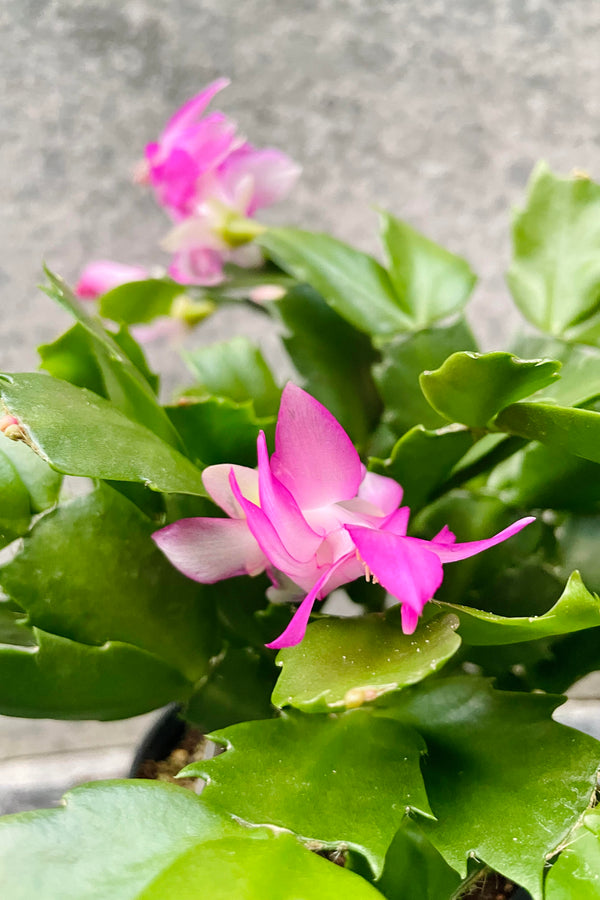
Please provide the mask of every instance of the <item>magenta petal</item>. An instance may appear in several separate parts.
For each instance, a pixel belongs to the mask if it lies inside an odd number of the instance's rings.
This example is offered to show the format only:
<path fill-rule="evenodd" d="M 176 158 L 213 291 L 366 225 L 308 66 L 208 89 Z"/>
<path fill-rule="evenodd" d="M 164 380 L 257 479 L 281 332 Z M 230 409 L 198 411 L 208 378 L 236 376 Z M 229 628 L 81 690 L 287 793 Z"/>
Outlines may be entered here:
<path fill-rule="evenodd" d="M 297 645 L 303 639 L 311 612 L 316 599 L 316 593 L 313 589 L 304 599 L 294 614 L 288 626 L 280 636 L 265 646 L 271 649 L 280 649 Z"/>
<path fill-rule="evenodd" d="M 386 532 L 359 527 L 347 526 L 348 531 L 363 561 L 388 592 L 420 614 L 425 603 L 433 597 L 443 578 L 442 564 L 427 542 L 416 542 L 412 539 Z"/>
<path fill-rule="evenodd" d="M 323 539 L 308 525 L 292 495 L 273 475 L 270 467 L 265 435 L 261 430 L 257 443 L 260 507 L 271 522 L 283 544 L 294 557 L 301 561 L 307 561 L 313 558 Z"/>
<path fill-rule="evenodd" d="M 447 545 L 448 544 L 455 544 L 456 540 L 456 535 L 450 531 L 449 526 L 445 525 L 443 527 L 432 539 L 433 542 Z"/>
<path fill-rule="evenodd" d="M 308 622 L 315 601 L 321 593 L 323 596 L 331 590 L 327 584 L 335 573 L 344 565 L 346 559 L 341 559 L 325 571 L 317 581 L 302 602 L 294 614 L 288 626 L 280 636 L 266 646 L 272 649 L 280 649 L 293 646 L 301 642 L 304 636 Z"/>
<path fill-rule="evenodd" d="M 176 141 L 182 130 L 188 128 L 199 119 L 215 95 L 230 84 L 229 78 L 220 78 L 211 83 L 199 93 L 185 103 L 169 120 L 162 134 L 162 142 L 170 145 Z"/>
<path fill-rule="evenodd" d="M 278 569 L 298 583 L 306 583 L 307 578 L 311 580 L 317 571 L 317 565 L 316 561 L 301 562 L 289 553 L 280 538 L 276 530 L 261 508 L 245 498 L 242 494 L 236 480 L 233 470 L 230 474 L 230 483 L 236 500 L 245 514 L 247 523 L 250 530 L 267 559 Z"/>
<path fill-rule="evenodd" d="M 406 535 L 410 514 L 410 508 L 406 506 L 405 507 L 401 507 L 390 515 L 380 526 L 381 529 L 402 536 Z"/>
<path fill-rule="evenodd" d="M 189 578 L 202 583 L 212 583 L 238 575 L 255 574 L 264 570 L 267 561 L 244 520 L 208 518 L 190 518 L 180 520 L 154 533 L 152 537 L 157 545 L 175 567 Z"/>
<path fill-rule="evenodd" d="M 419 618 L 419 613 L 407 604 L 405 603 L 401 605 L 401 621 L 404 634 L 413 634 L 417 626 Z"/>
<path fill-rule="evenodd" d="M 535 521 L 535 517 L 526 517 L 519 520 L 496 535 L 484 540 L 462 543 L 440 542 L 436 540 L 429 542 L 414 538 L 407 539 L 413 544 L 417 543 L 428 546 L 431 551 L 444 563 L 452 562 L 468 558 L 501 543 L 517 533 L 529 524 Z"/>
<path fill-rule="evenodd" d="M 276 430 L 276 451 L 271 460 L 271 469 L 276 478 L 291 492 L 301 509 L 311 509 L 350 499 L 357 494 L 362 476 L 360 459 L 350 439 L 342 427 L 323 405 L 294 384 L 288 383 L 283 392 Z"/>
<path fill-rule="evenodd" d="M 358 492 L 358 496 L 372 504 L 376 507 L 381 510 L 382 515 L 389 515 L 399 507 L 403 494 L 403 489 L 396 481 L 391 478 L 377 474 L 378 473 L 367 472 L 364 477 L 360 485 Z"/>

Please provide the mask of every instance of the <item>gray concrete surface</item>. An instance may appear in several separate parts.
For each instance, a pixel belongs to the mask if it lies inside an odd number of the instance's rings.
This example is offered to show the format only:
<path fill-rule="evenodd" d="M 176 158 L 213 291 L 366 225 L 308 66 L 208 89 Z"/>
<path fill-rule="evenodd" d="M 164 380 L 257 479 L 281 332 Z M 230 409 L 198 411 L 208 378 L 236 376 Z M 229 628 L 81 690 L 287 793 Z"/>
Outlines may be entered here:
<path fill-rule="evenodd" d="M 304 165 L 304 176 L 289 201 L 273 213 L 274 219 L 326 230 L 375 251 L 373 204 L 383 205 L 471 261 L 481 278 L 473 306 L 476 327 L 489 347 L 499 347 L 515 323 L 503 281 L 509 251 L 508 210 L 521 199 L 531 166 L 541 157 L 564 173 L 577 166 L 600 176 L 600 6 L 592 0 L 432 0 L 426 4 L 398 0 L 146 0 L 7 0 L 0 7 L 1 46 L 0 185 L 0 369 L 24 370 L 35 365 L 34 345 L 55 336 L 67 321 L 36 288 L 42 259 L 70 280 L 88 259 L 105 257 L 145 264 L 156 260 L 156 243 L 168 224 L 149 196 L 130 184 L 133 165 L 175 107 L 216 76 L 228 74 L 234 82 L 219 102 L 256 143 L 280 146 Z M 123 766 L 124 755 L 107 763 L 102 747 L 131 747 L 137 736 L 135 723 L 89 726 L 0 721 L 0 781 L 13 778 L 25 785 L 37 765 L 22 760 L 48 750 L 62 755 L 65 787 L 73 774 L 73 755 L 100 752 L 86 777 Z M 203 341 L 227 334 L 240 324 L 231 317 L 212 320 L 203 333 Z M 255 321 L 243 325 L 257 333 Z"/>
<path fill-rule="evenodd" d="M 473 308 L 479 331 L 496 347 L 514 321 L 502 278 L 508 255 L 508 210 L 521 196 L 531 167 L 541 156 L 562 172 L 577 166 L 599 174 L 600 106 L 600 6 L 592 0 L 433 0 L 427 4 L 398 0 L 178 0 L 7 0 L 0 9 L 2 98 L 0 168 L 2 203 L 0 366 L 15 369 L 33 365 L 35 343 L 53 336 L 65 320 L 36 289 L 42 258 L 71 280 L 89 258 L 106 257 L 143 263 L 157 259 L 155 245 L 167 222 L 150 197 L 129 183 L 131 171 L 147 140 L 154 138 L 172 109 L 217 75 L 228 74 L 234 83 L 218 100 L 257 143 L 281 146 L 304 165 L 304 177 L 290 200 L 274 213 L 277 219 L 329 230 L 366 248 L 375 249 L 373 203 L 385 206 L 470 260 L 482 277 Z M 212 324 L 205 338 L 234 326 L 230 321 Z"/>

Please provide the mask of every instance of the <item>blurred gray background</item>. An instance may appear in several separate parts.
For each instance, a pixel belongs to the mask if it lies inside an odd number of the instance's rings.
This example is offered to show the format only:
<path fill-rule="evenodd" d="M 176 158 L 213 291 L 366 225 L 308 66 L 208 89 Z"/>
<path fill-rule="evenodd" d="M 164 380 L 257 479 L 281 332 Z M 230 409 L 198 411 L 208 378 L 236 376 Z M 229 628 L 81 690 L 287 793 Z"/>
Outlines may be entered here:
<path fill-rule="evenodd" d="M 472 308 L 477 330 L 489 347 L 500 347 L 516 322 L 503 280 L 509 253 L 509 209 L 521 201 L 530 169 L 540 157 L 565 174 L 576 166 L 600 176 L 600 4 L 591 0 L 412 0 L 103 0 L 4 0 L 0 7 L 2 96 L 0 170 L 2 200 L 0 369 L 24 370 L 35 365 L 35 344 L 52 339 L 67 322 L 37 288 L 43 261 L 71 281 L 89 259 L 104 258 L 146 264 L 161 258 L 155 245 L 169 224 L 147 193 L 131 184 L 132 168 L 174 109 L 218 75 L 229 75 L 233 83 L 216 104 L 239 122 L 254 143 L 281 147 L 303 165 L 305 174 L 291 198 L 271 214 L 275 220 L 326 229 L 367 249 L 376 251 L 374 205 L 383 205 L 470 261 L 481 277 Z M 146 720 L 111 726 L 32 723 L 0 720 L 0 788 L 13 786 L 12 806 L 38 803 L 39 767 L 32 753 L 55 751 L 54 792 L 72 780 L 118 773 Z M 239 323 L 218 317 L 203 330 L 204 341 L 224 335 Z"/>
<path fill-rule="evenodd" d="M 64 324 L 61 314 L 36 289 L 42 260 L 71 281 L 89 258 L 109 258 L 141 264 L 163 259 L 156 245 L 169 223 L 150 195 L 131 183 L 132 168 L 175 108 L 218 75 L 230 75 L 233 85 L 219 97 L 217 105 L 237 120 L 254 142 L 282 147 L 304 166 L 304 176 L 290 199 L 270 214 L 277 220 L 328 230 L 367 249 L 376 250 L 374 205 L 384 206 L 469 260 L 481 278 L 472 308 L 477 328 L 488 346 L 499 346 L 515 322 L 503 278 L 509 254 L 509 209 L 521 200 L 532 165 L 541 157 L 565 174 L 576 166 L 599 175 L 600 121 L 600 3 L 589 0 L 345 0 L 49 0 L 5 0 L 1 6 L 2 46 L 0 73 L 3 79 L 0 155 L 2 187 L 1 330 L 0 368 L 21 370 L 35 364 L 34 344 L 52 338 Z M 207 340 L 233 327 L 217 320 L 202 336 Z"/>

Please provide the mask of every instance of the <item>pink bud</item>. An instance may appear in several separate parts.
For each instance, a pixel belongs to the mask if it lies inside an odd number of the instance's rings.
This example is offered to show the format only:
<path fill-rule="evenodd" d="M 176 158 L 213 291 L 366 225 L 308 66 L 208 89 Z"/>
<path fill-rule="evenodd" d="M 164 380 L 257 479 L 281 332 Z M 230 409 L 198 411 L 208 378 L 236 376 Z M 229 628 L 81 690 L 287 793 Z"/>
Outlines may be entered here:
<path fill-rule="evenodd" d="M 5 433 L 7 428 L 11 426 L 18 426 L 19 424 L 18 419 L 11 415 L 4 415 L 0 420 L 0 431 Z"/>

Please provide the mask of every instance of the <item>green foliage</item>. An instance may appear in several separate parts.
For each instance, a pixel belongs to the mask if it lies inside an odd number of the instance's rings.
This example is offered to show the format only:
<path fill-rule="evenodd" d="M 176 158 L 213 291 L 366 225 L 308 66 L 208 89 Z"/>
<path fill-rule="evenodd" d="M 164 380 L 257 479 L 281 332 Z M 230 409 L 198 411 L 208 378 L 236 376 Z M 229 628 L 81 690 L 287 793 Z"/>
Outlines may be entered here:
<path fill-rule="evenodd" d="M 374 900 L 381 895 L 361 878 L 307 851 L 290 834 L 275 834 L 267 828 L 248 829 L 186 790 L 173 785 L 138 780 L 129 782 L 101 782 L 75 789 L 66 795 L 63 808 L 5 817 L 0 823 L 0 878 L 7 896 L 14 900 L 34 900 L 42 883 L 44 900 L 140 900 L 191 900 L 206 893 L 208 883 L 213 900 L 230 900 L 234 897 L 258 900 L 270 897 L 280 900 L 328 900 L 342 895 L 350 900 Z"/>
<path fill-rule="evenodd" d="M 548 871 L 545 883 L 545 900 L 600 900 L 600 812 L 594 809 L 587 812 L 568 837 L 558 858 Z"/>
<path fill-rule="evenodd" d="M 270 824 L 289 829 L 314 845 L 326 847 L 347 846 L 365 855 L 376 875 L 381 873 L 386 852 L 408 809 L 430 816 L 419 765 L 424 745 L 414 730 L 390 719 L 378 718 L 366 710 L 356 710 L 333 717 L 288 712 L 276 719 L 239 724 L 210 736 L 227 747 L 227 752 L 211 760 L 192 763 L 180 775 L 196 775 L 209 779 L 202 796 L 251 824 Z"/>
<path fill-rule="evenodd" d="M 494 425 L 500 430 L 549 445 L 556 450 L 562 450 L 595 462 L 600 462 L 600 413 L 584 409 L 559 407 L 544 403 L 520 402 L 507 407 L 496 417 Z"/>
<path fill-rule="evenodd" d="M 143 354 L 132 339 L 122 338 L 121 343 L 105 330 L 97 319 L 91 318 L 65 283 L 47 271 L 50 283 L 47 292 L 63 306 L 83 327 L 89 336 L 94 356 L 103 379 L 106 395 L 113 405 L 133 420 L 154 431 L 155 435 L 176 448 L 181 449 L 180 440 L 164 411 L 158 403 L 154 391 L 147 378 L 147 371 L 141 371 L 128 355 L 132 351 L 137 358 L 136 362 L 146 368 Z"/>
<path fill-rule="evenodd" d="M 422 372 L 419 380 L 422 390 L 432 407 L 449 421 L 462 423 L 473 428 L 483 428 L 505 407 L 551 384 L 558 378 L 560 362 L 545 360 L 521 360 L 508 353 L 498 352 L 483 354 L 460 352 L 449 357 L 438 370 Z"/>
<path fill-rule="evenodd" d="M 522 450 L 514 454 L 495 468 L 487 482 L 487 490 L 499 496 L 508 504 L 521 508 L 545 508 L 582 512 L 590 512 L 598 509 L 600 502 L 600 468 L 598 464 L 572 455 L 567 452 L 532 441 Z"/>
<path fill-rule="evenodd" d="M 457 615 L 460 621 L 458 632 L 465 643 L 475 645 L 494 645 L 511 644 L 588 629 L 600 625 L 600 599 L 586 589 L 578 572 L 573 572 L 562 595 L 548 612 L 540 616 L 514 617 L 509 618 L 499 616 L 476 609 L 433 601 L 432 606 Z"/>
<path fill-rule="evenodd" d="M 372 336 L 391 336 L 395 333 L 410 330 L 412 326 L 408 305 L 396 295 L 389 273 L 375 259 L 326 234 L 317 234 L 290 228 L 269 228 L 259 237 L 258 242 L 267 255 L 297 280 L 314 288 L 337 313 L 356 328 Z"/>
<path fill-rule="evenodd" d="M 31 512 L 29 494 L 16 469 L 8 457 L 3 454 L 0 449 L 0 548 L 6 546 L 18 537 L 26 533 L 29 527 Z M 8 443 L 8 439 L 2 437 L 2 444 Z"/>
<path fill-rule="evenodd" d="M 388 459 L 384 460 L 370 458 L 369 465 L 371 470 L 394 479 L 400 483 L 404 489 L 403 502 L 413 510 L 419 509 L 446 480 L 456 465 L 473 445 L 473 436 L 467 429 L 458 429 L 453 426 L 432 431 L 418 425 L 411 429 L 396 442 Z"/>
<path fill-rule="evenodd" d="M 422 830 L 452 868 L 466 875 L 468 857 L 472 854 L 528 889 L 536 900 L 541 900 L 545 858 L 555 850 L 590 801 L 600 760 L 600 742 L 553 722 L 550 714 L 561 699 L 540 694 L 514 694 L 494 691 L 487 682 L 469 676 L 427 682 L 394 696 L 394 705 L 381 713 L 418 730 L 427 744 L 427 759 L 422 772 L 435 820 L 422 821 Z"/>
<path fill-rule="evenodd" d="M 116 407 L 94 393 L 40 373 L 0 376 L 0 395 L 6 406 L 24 425 L 30 446 L 55 469 L 65 474 L 102 478 L 123 481 L 139 481 L 156 490 L 204 495 L 204 491 L 199 470 L 179 452 L 147 428 L 130 419 Z"/>
<path fill-rule="evenodd" d="M 376 885 L 389 900 L 407 900 L 410 896 L 422 900 L 453 900 L 461 879 L 457 872 L 448 865 L 441 855 L 427 839 L 414 821 L 407 817 L 393 840 L 386 855 L 383 873 Z"/>
<path fill-rule="evenodd" d="M 383 211 L 381 215 L 381 236 L 388 263 L 389 273 L 396 291 L 410 311 L 411 316 L 417 327 L 424 327 L 462 309 L 468 300 L 476 281 L 476 277 L 467 262 L 436 244 L 400 220 Z"/>
<path fill-rule="evenodd" d="M 235 463 L 252 467 L 256 466 L 256 442 L 260 429 L 271 439 L 274 432 L 275 419 L 271 417 L 258 420 L 251 400 L 239 403 L 220 397 L 210 397 L 197 402 L 190 398 L 189 402 L 182 399 L 178 405 L 166 408 L 169 418 L 178 431 L 184 443 L 187 455 L 200 467 L 219 463 Z"/>
<path fill-rule="evenodd" d="M 251 401 L 258 416 L 266 417 L 276 415 L 279 405 L 280 391 L 268 366 L 258 348 L 245 338 L 237 337 L 229 341 L 196 348 L 184 354 L 184 359 L 192 372 L 199 381 L 193 389 L 197 396 L 223 397 L 238 403 Z"/>
<path fill-rule="evenodd" d="M 296 369 L 302 377 L 304 388 L 328 408 L 358 445 L 363 446 L 378 420 L 382 405 L 370 367 L 379 356 L 367 336 L 356 329 L 329 306 L 317 292 L 304 284 L 288 291 L 283 299 L 270 303 L 269 308 L 285 327 L 283 342 Z"/>
<path fill-rule="evenodd" d="M 595 347 L 586 347 L 555 338 L 528 336 L 519 340 L 517 354 L 523 358 L 546 358 L 559 360 L 562 364 L 559 380 L 541 389 L 534 399 L 544 402 L 553 402 L 560 406 L 580 406 L 592 400 L 600 395 L 600 350 Z"/>
<path fill-rule="evenodd" d="M 107 396 L 101 370 L 95 357 L 92 337 L 82 324 L 78 322 L 53 342 L 38 347 L 42 368 L 55 378 L 66 381 L 78 387 L 84 387 L 102 396 Z"/>
<path fill-rule="evenodd" d="M 396 691 L 421 680 L 441 668 L 460 646 L 460 638 L 455 634 L 457 619 L 452 615 L 438 616 L 420 627 L 412 636 L 403 634 L 400 619 L 400 609 L 397 605 L 384 614 L 373 614 L 356 618 L 322 618 L 309 625 L 304 639 L 300 645 L 280 651 L 276 661 L 283 669 L 273 693 L 273 703 L 278 707 L 290 705 L 307 712 L 327 712 L 361 705 L 391 691 Z"/>
<path fill-rule="evenodd" d="M 130 324 L 147 323 L 160 316 L 167 316 L 171 311 L 174 299 L 183 294 L 185 289 L 181 284 L 165 279 L 148 279 L 128 283 L 117 287 L 107 292 L 100 298 L 99 311 L 101 315 L 116 322 Z"/>
<path fill-rule="evenodd" d="M 440 367 L 449 355 L 457 351 L 476 351 L 477 347 L 471 332 L 463 318 L 448 326 L 431 328 L 409 336 L 400 336 L 381 345 L 382 362 L 374 367 L 374 377 L 385 406 L 383 420 L 395 435 L 399 436 L 419 424 L 430 430 L 447 424 L 446 418 L 432 408 L 419 388 L 419 377 L 422 372 Z"/>
<path fill-rule="evenodd" d="M 565 179 L 556 176 L 542 163 L 533 173 L 525 208 L 516 214 L 513 224 L 514 255 L 508 275 L 508 282 L 515 301 L 524 316 L 541 330 L 556 335 L 575 336 L 585 330 L 588 320 L 597 312 L 600 305 L 600 187 L 588 178 L 576 177 Z"/>
<path fill-rule="evenodd" d="M 4 622 L 0 634 L 0 710 L 3 715 L 38 718 L 111 720 L 133 716 L 152 710 L 174 700 L 183 701 L 191 693 L 192 685 L 180 672 L 156 656 L 130 644 L 117 641 L 109 641 L 100 646 L 85 644 L 33 628 L 21 627 L 22 643 L 16 644 L 13 630 L 13 645 L 3 646 Z"/>
<path fill-rule="evenodd" d="M 47 463 L 43 460 L 24 443 L 10 440 L 0 434 L 0 456 L 7 460 L 18 475 L 28 494 L 31 513 L 41 513 L 55 504 L 57 500 L 62 480 L 59 474 L 49 467 Z"/>
<path fill-rule="evenodd" d="M 269 700 L 278 674 L 272 660 L 248 647 L 228 647 L 211 669 L 209 674 L 186 703 L 184 714 L 185 718 L 206 733 L 245 721 L 270 718 L 275 712 Z"/>
<path fill-rule="evenodd" d="M 138 647 L 155 655 L 179 671 L 192 682 L 206 674 L 210 657 L 219 650 L 213 607 L 203 588 L 180 574 L 166 559 L 151 539 L 155 525 L 121 494 L 106 486 L 101 486 L 92 493 L 62 505 L 36 523 L 16 557 L 0 569 L 0 585 L 28 614 L 28 622 L 43 630 L 79 642 L 101 646 L 108 641 L 118 641 Z"/>

